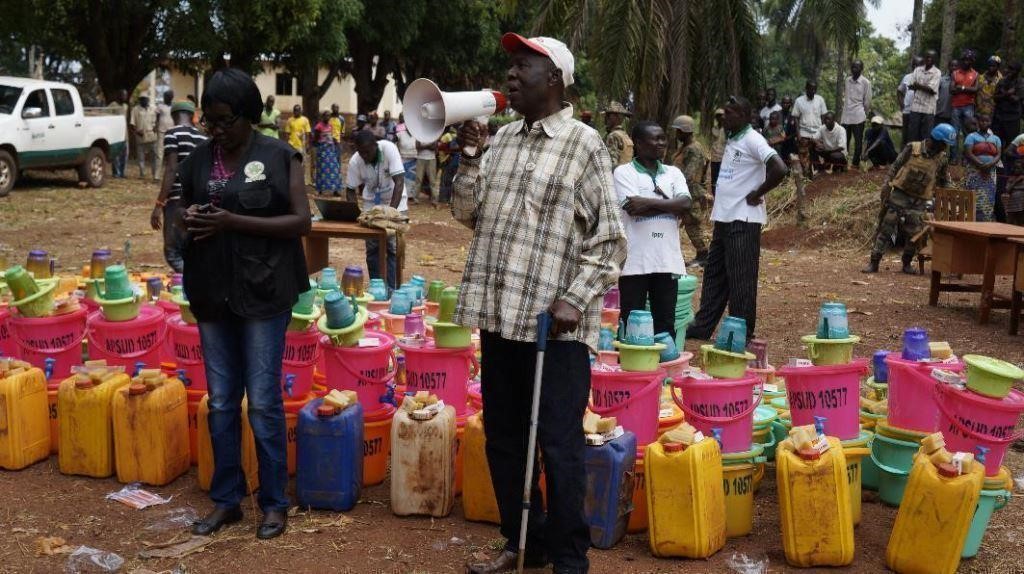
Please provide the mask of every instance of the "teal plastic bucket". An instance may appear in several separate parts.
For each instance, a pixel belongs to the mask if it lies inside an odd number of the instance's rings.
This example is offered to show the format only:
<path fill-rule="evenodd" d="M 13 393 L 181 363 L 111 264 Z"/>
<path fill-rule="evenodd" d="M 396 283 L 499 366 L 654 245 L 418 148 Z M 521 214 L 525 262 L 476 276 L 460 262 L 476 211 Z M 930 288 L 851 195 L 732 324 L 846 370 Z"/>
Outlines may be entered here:
<path fill-rule="evenodd" d="M 869 456 L 862 459 L 861 464 L 862 490 L 874 491 L 878 491 L 880 479 L 880 471 L 877 465 L 873 461 L 872 457 Z M 867 445 L 870 450 L 874 439 L 873 435 Z"/>
<path fill-rule="evenodd" d="M 1007 505 L 1012 495 L 1008 490 L 982 490 L 973 520 L 961 554 L 961 558 L 972 558 L 978 553 L 984 534 L 994 511 L 1001 509 Z"/>
<path fill-rule="evenodd" d="M 899 440 L 876 433 L 871 444 L 871 460 L 879 472 L 878 488 L 879 496 L 883 503 L 893 506 L 899 506 L 902 500 L 909 473 L 913 463 L 913 457 L 920 447 L 919 443 Z"/>
<path fill-rule="evenodd" d="M 766 442 L 762 443 L 763 453 L 768 462 L 774 461 L 776 449 L 778 444 L 780 435 L 785 436 L 788 434 L 784 425 L 778 421 L 772 421 L 770 425 L 772 430 L 766 434 Z"/>

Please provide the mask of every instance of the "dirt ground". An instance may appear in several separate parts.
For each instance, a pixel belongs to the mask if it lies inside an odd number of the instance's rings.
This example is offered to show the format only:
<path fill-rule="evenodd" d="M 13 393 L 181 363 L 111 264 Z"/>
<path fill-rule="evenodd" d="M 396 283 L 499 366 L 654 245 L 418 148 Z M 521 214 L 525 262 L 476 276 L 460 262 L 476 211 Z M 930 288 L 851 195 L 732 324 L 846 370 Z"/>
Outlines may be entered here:
<path fill-rule="evenodd" d="M 181 528 L 160 529 L 168 513 L 188 507 L 203 515 L 210 507 L 204 493 L 197 488 L 194 471 L 153 492 L 174 497 L 169 504 L 138 511 L 103 498 L 120 487 L 114 479 L 101 480 L 62 476 L 54 458 L 19 472 L 0 472 L 0 572 L 56 572 L 62 570 L 66 556 L 36 556 L 35 541 L 38 536 L 60 536 L 72 546 L 84 545 L 115 552 L 127 560 L 123 572 L 461 572 L 464 561 L 502 545 L 496 526 L 464 522 L 459 504 L 450 517 L 441 520 L 396 518 L 389 512 L 387 484 L 365 490 L 360 504 L 350 513 L 301 512 L 292 518 L 288 534 L 278 540 L 258 543 L 253 536 L 258 513 L 247 507 L 246 521 L 219 534 L 205 550 L 179 559 L 141 560 L 137 554 L 149 544 L 164 542 L 184 533 Z M 770 341 L 769 356 L 775 365 L 802 354 L 799 336 L 813 331 L 820 302 L 839 299 L 849 306 L 851 330 L 863 338 L 857 354 L 868 357 L 874 349 L 896 349 L 904 327 L 924 326 L 935 340 L 948 340 L 958 353 L 976 352 L 1024 363 L 1024 339 L 1007 335 L 1008 314 L 996 310 L 989 325 L 976 324 L 976 294 L 943 294 L 938 308 L 927 307 L 927 277 L 897 274 L 898 257 L 890 254 L 878 275 L 865 276 L 858 272 L 867 260 L 866 242 L 855 239 L 836 243 L 828 240 L 842 232 L 823 223 L 804 231 L 782 222 L 767 231 L 762 261 L 757 333 Z M 94 248 L 109 247 L 118 252 L 129 239 L 131 267 L 144 270 L 163 267 L 159 234 L 148 228 L 149 211 L 157 188 L 151 182 L 134 179 L 118 180 L 99 190 L 76 188 L 71 174 L 33 174 L 0 203 L 0 257 L 18 263 L 30 248 L 46 248 L 59 259 L 58 268 L 80 270 Z M 731 541 L 709 561 L 652 559 L 645 535 L 630 535 L 612 550 L 589 553 L 595 573 L 650 572 L 730 572 L 726 560 L 735 552 L 769 559 L 771 572 L 789 572 L 782 550 L 772 469 L 757 494 L 754 533 Z M 453 221 L 448 213 L 420 205 L 412 207 L 406 272 L 454 282 L 459 279 L 471 233 Z M 961 573 L 1020 572 L 1024 527 L 1018 520 L 1024 506 L 1017 497 L 994 517 L 978 558 L 962 562 Z M 884 572 L 884 554 L 895 512 L 866 493 L 863 520 L 856 532 L 856 560 L 845 572 Z M 333 242 L 330 261 L 337 267 L 364 262 L 362 245 L 346 241 Z M 840 194 L 860 181 L 857 173 L 811 183 L 812 197 Z M 1024 454 L 1012 449 L 1005 462 L 1017 476 L 1024 474 Z M 1008 281 L 999 280 L 997 291 L 1008 293 Z M 877 184 L 880 174 L 869 174 L 867 184 Z"/>

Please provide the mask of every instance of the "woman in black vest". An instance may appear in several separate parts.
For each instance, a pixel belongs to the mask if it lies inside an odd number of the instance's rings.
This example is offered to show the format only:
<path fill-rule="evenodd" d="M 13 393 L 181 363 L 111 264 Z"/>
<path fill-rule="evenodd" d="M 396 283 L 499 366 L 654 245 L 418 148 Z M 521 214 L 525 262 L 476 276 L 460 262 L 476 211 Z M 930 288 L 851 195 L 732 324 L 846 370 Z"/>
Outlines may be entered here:
<path fill-rule="evenodd" d="M 210 492 L 216 509 L 193 527 L 194 534 L 207 535 L 242 518 L 240 503 L 248 491 L 241 464 L 241 403 L 244 393 L 248 401 L 248 416 L 255 438 L 259 470 L 258 502 L 265 515 L 256 535 L 262 539 L 277 537 L 286 530 L 287 500 L 286 431 L 280 380 L 286 329 L 299 292 L 309 288 L 301 237 L 310 230 L 310 212 L 305 194 L 300 154 L 282 141 L 259 134 L 252 126 L 258 124 L 263 106 L 258 88 L 250 76 L 234 68 L 215 72 L 202 95 L 202 124 L 212 137 L 179 166 L 185 224 L 188 234 L 184 255 L 184 288 L 199 325 L 209 393 L 209 426 L 215 463 Z"/>

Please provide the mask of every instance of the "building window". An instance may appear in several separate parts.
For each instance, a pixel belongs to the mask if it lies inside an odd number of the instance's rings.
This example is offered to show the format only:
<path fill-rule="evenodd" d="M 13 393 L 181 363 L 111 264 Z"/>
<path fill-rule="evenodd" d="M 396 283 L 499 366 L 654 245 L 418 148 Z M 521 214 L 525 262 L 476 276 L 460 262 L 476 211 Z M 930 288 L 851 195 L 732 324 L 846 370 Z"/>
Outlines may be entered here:
<path fill-rule="evenodd" d="M 286 73 L 276 73 L 276 83 L 275 94 L 279 96 L 290 96 L 295 95 L 294 80 L 294 76 Z"/>

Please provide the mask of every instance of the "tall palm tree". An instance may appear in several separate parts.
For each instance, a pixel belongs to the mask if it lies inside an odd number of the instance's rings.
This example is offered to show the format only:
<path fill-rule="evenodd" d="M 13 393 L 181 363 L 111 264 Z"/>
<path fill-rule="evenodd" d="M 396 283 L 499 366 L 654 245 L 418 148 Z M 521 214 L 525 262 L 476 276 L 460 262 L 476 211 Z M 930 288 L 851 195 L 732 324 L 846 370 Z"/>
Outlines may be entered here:
<path fill-rule="evenodd" d="M 764 4 L 764 12 L 770 25 L 778 34 L 786 37 L 795 54 L 802 59 L 804 70 L 808 77 L 817 80 L 827 57 L 834 53 L 837 65 L 835 110 L 840 108 L 844 86 L 845 63 L 850 55 L 856 52 L 862 31 L 862 23 L 866 15 L 867 5 L 878 6 L 880 0 L 767 0 Z"/>
<path fill-rule="evenodd" d="M 666 122 L 674 115 L 690 111 L 695 107 L 707 112 L 723 101 L 727 94 L 754 90 L 760 77 L 758 53 L 760 40 L 755 17 L 755 0 L 719 0 L 715 2 L 694 2 L 686 0 L 541 0 L 534 32 L 562 37 L 575 49 L 582 48 L 594 63 L 600 99 L 617 99 L 629 92 L 636 94 L 636 115 Z"/>

